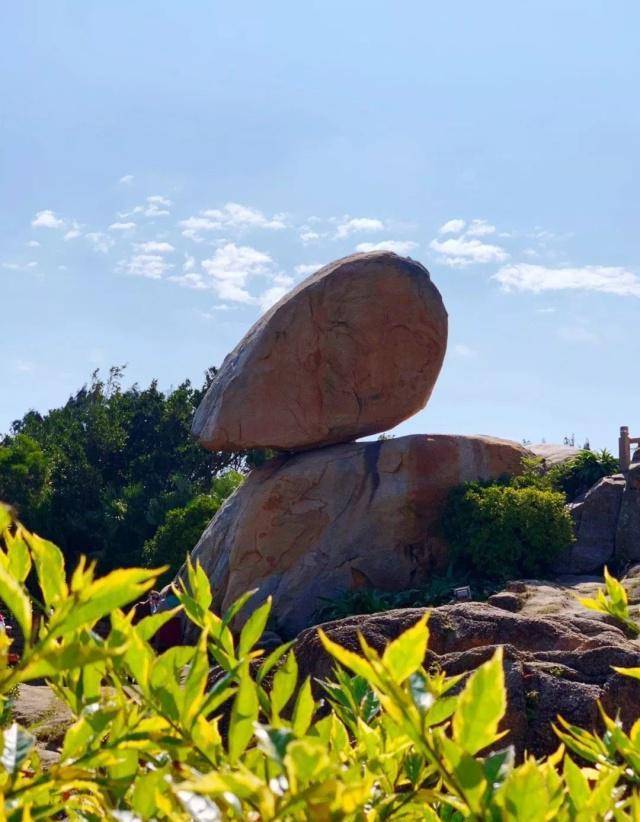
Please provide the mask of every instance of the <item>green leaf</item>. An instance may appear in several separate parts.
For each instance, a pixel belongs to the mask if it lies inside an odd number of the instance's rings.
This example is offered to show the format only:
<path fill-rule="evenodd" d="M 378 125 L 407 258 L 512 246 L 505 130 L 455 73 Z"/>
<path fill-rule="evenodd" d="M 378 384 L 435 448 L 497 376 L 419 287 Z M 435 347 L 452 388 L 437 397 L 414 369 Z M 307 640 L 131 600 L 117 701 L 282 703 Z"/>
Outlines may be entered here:
<path fill-rule="evenodd" d="M 463 749 L 472 755 L 492 744 L 502 735 L 497 733 L 497 727 L 506 710 L 506 697 L 502 659 L 503 655 L 502 648 L 498 648 L 491 660 L 485 663 L 472 674 L 459 697 L 452 723 L 454 738 Z"/>
<path fill-rule="evenodd" d="M 45 604 L 49 606 L 64 599 L 68 593 L 65 574 L 64 556 L 56 545 L 33 534 L 25 532 L 25 536 L 30 548 L 36 568 L 39 583 L 43 596 Z"/>
<path fill-rule="evenodd" d="M 416 624 L 404 632 L 387 646 L 382 657 L 382 662 L 397 683 L 401 683 L 422 666 L 426 653 L 429 634 L 427 625 L 428 615 L 426 612 Z"/>
<path fill-rule="evenodd" d="M 31 558 L 27 545 L 20 532 L 13 537 L 8 531 L 5 535 L 5 540 L 7 547 L 8 570 L 17 582 L 22 583 L 26 580 L 32 567 Z"/>
<path fill-rule="evenodd" d="M 27 641 L 30 639 L 32 627 L 32 613 L 31 604 L 29 598 L 22 587 L 14 578 L 8 570 L 0 564 L 0 598 L 6 605 L 12 613 L 20 626 Z"/>
<path fill-rule="evenodd" d="M 292 640 L 274 649 L 264 661 L 261 665 L 256 679 L 259 685 L 261 684 L 270 671 L 277 665 L 280 660 L 289 650 L 293 646 L 295 641 Z"/>
<path fill-rule="evenodd" d="M 292 727 L 296 736 L 304 736 L 309 728 L 312 720 L 315 708 L 311 687 L 310 679 L 308 676 L 299 690 L 293 710 L 292 721 Z"/>
<path fill-rule="evenodd" d="M 271 609 L 272 601 L 270 595 L 265 602 L 252 613 L 242 629 L 238 647 L 238 653 L 240 658 L 248 654 L 262 635 L 264 631 Z"/>
<path fill-rule="evenodd" d="M 259 706 L 257 690 L 249 672 L 248 663 L 246 663 L 241 670 L 239 688 L 233 703 L 229 728 L 228 750 L 231 763 L 235 763 L 247 747 L 253 735 L 254 725 L 258 717 Z"/>
<path fill-rule="evenodd" d="M 549 804 L 549 797 L 545 780 L 539 765 L 534 759 L 529 759 L 522 765 L 508 776 L 499 791 L 496 799 L 505 810 L 507 814 L 506 819 L 522 822 L 539 822 L 548 818 Z"/>
<path fill-rule="evenodd" d="M 0 536 L 3 536 L 5 531 L 6 531 L 11 527 L 13 520 L 13 516 L 10 507 L 0 501 Z"/>
<path fill-rule="evenodd" d="M 15 722 L 2 732 L 2 751 L 0 755 L 0 764 L 11 776 L 15 776 L 35 746 L 35 737 L 26 731 Z"/>
<path fill-rule="evenodd" d="M 281 712 L 288 702 L 294 691 L 297 683 L 298 667 L 294 653 L 290 652 L 286 658 L 283 665 L 277 670 L 273 678 L 273 682 L 270 696 L 272 717 L 272 722 L 276 724 Z"/>
<path fill-rule="evenodd" d="M 319 628 L 318 635 L 325 650 L 342 665 L 363 678 L 372 685 L 380 685 L 379 677 L 373 669 L 370 663 L 359 655 L 335 643 Z"/>

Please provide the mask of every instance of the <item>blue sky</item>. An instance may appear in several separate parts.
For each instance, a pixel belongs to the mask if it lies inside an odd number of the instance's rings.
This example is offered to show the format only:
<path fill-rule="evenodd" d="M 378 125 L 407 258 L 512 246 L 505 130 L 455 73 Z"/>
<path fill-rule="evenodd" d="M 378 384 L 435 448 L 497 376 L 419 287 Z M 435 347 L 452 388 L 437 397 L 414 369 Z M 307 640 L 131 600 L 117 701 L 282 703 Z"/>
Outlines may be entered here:
<path fill-rule="evenodd" d="M 640 259 L 638 220 L 640 108 L 638 103 L 640 6 L 635 2 L 461 2 L 270 2 L 23 0 L 3 7 L 0 33 L 0 276 L 2 303 L 0 342 L 0 433 L 27 410 L 57 406 L 97 368 L 127 362 L 129 379 L 169 387 L 220 362 L 267 305 L 315 267 L 356 250 L 385 244 L 426 263 L 443 295 L 450 315 L 450 345 L 441 377 L 428 408 L 398 428 L 401 433 L 485 433 L 517 439 L 558 441 L 567 433 L 612 449 L 620 423 L 640 431 L 639 355 Z"/>

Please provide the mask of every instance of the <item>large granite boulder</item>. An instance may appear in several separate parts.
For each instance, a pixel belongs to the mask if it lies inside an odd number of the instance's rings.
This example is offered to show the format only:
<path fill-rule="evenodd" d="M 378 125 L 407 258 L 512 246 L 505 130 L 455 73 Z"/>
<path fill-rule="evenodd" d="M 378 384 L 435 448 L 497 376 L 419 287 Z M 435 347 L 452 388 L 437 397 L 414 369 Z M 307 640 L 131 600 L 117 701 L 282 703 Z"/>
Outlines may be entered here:
<path fill-rule="evenodd" d="M 633 463 L 629 472 L 606 477 L 597 482 L 588 492 L 569 505 L 574 521 L 576 537 L 576 543 L 560 557 L 555 565 L 556 573 L 582 574 L 598 571 L 608 564 L 622 569 L 630 563 L 640 561 L 640 463 Z"/>
<path fill-rule="evenodd" d="M 211 580 L 216 610 L 222 610 L 247 590 L 258 588 L 260 593 L 251 601 L 254 607 L 271 594 L 277 630 L 284 636 L 292 636 L 313 623 L 324 599 L 359 586 L 401 591 L 427 582 L 431 573 L 447 564 L 447 550 L 440 533 L 440 515 L 450 489 L 462 482 L 519 474 L 525 450 L 514 442 L 480 437 L 415 435 L 378 441 L 346 444 L 276 459 L 253 471 L 212 520 L 191 555 L 200 562 Z"/>
<path fill-rule="evenodd" d="M 565 445 L 545 443 L 539 443 L 526 446 L 535 456 L 544 460 L 544 465 L 547 469 L 564 463 L 570 461 L 580 454 L 582 449 L 571 446 Z"/>
<path fill-rule="evenodd" d="M 633 667 L 640 665 L 640 643 L 627 638 L 619 628 L 580 606 L 573 594 L 592 594 L 596 586 L 590 582 L 571 587 L 531 582 L 511 586 L 510 599 L 519 604 L 519 612 L 513 613 L 513 603 L 506 609 L 476 602 L 448 605 L 431 609 L 429 620 L 430 640 L 425 664 L 444 670 L 450 675 L 470 672 L 492 655 L 498 646 L 504 647 L 508 710 L 503 726 L 510 731 L 501 744 L 513 744 L 520 757 L 526 750 L 539 757 L 551 753 L 560 744 L 551 727 L 559 714 L 572 723 L 587 728 L 599 727 L 598 699 L 612 716 L 618 714 L 627 729 L 637 717 L 640 683 L 613 672 L 612 666 Z M 379 650 L 418 620 L 426 609 L 403 609 L 371 615 L 356 616 L 326 624 L 321 627 L 333 640 L 355 652 L 359 652 L 358 632 L 362 633 L 369 644 Z M 315 628 L 309 628 L 298 637 L 295 648 L 301 675 L 324 679 L 330 675 L 334 663 L 322 648 Z"/>
<path fill-rule="evenodd" d="M 242 450 L 261 446 L 293 451 L 347 441 L 389 429 L 426 405 L 441 368 L 447 343 L 447 315 L 439 292 L 422 264 L 386 251 L 354 255 L 327 265 L 300 284 L 271 309 L 253 327 L 223 363 L 194 417 L 193 432 L 204 446 L 213 450 Z"/>

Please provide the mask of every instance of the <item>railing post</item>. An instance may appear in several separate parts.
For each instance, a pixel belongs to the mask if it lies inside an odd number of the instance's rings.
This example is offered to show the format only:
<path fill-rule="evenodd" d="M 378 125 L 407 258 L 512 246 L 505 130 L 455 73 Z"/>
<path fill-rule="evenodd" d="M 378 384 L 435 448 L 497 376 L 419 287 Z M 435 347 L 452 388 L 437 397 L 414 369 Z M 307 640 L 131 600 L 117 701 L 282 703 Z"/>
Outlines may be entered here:
<path fill-rule="evenodd" d="M 629 428 L 625 426 L 620 427 L 619 450 L 619 457 L 620 471 L 624 473 L 629 471 L 631 458 L 630 445 Z"/>

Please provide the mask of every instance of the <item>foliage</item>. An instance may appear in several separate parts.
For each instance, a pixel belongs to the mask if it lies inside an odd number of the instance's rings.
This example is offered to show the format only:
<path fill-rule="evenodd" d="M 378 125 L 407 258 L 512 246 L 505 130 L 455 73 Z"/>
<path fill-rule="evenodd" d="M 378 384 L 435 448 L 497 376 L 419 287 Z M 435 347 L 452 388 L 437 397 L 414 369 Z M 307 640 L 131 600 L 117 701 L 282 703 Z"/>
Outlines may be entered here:
<path fill-rule="evenodd" d="M 604 590 L 599 588 L 595 598 L 578 598 L 582 605 L 592 610 L 608 615 L 623 627 L 625 631 L 633 637 L 640 636 L 640 628 L 632 616 L 629 608 L 626 590 L 619 581 L 610 575 L 606 566 L 604 570 L 605 586 Z"/>
<path fill-rule="evenodd" d="M 27 525 L 55 541 L 71 561 L 86 551 L 106 568 L 139 563 L 145 541 L 151 539 L 169 511 L 186 505 L 197 495 L 210 493 L 213 478 L 222 472 L 243 466 L 243 455 L 207 452 L 189 435 L 192 416 L 215 372 L 208 372 L 203 386 L 196 388 L 187 380 L 167 394 L 160 391 L 155 380 L 144 390 L 135 385 L 125 390 L 122 386 L 124 368 L 113 367 L 104 382 L 96 371 L 89 385 L 82 388 L 61 407 L 42 415 L 32 410 L 13 424 L 11 433 L 0 441 L 0 498 L 14 505 Z"/>
<path fill-rule="evenodd" d="M 443 517 L 443 530 L 455 560 L 479 573 L 500 578 L 542 573 L 560 552 L 570 546 L 574 538 L 571 517 L 565 507 L 565 498 L 560 492 L 533 487 L 512 487 L 508 485 L 485 485 L 474 481 L 458 487 L 451 493 Z"/>
<path fill-rule="evenodd" d="M 230 471 L 213 480 L 211 493 L 199 495 L 190 501 L 184 506 L 170 510 L 166 515 L 164 523 L 160 526 L 153 537 L 144 544 L 142 556 L 145 565 L 152 567 L 166 565 L 169 569 L 163 577 L 166 581 L 174 576 L 185 561 L 185 557 L 196 544 L 210 520 L 225 500 L 243 482 L 243 475 L 236 471 Z"/>
<path fill-rule="evenodd" d="M 321 641 L 339 669 L 328 688 L 329 710 L 321 711 L 308 678 L 300 684 L 296 658 L 287 644 L 265 658 L 258 644 L 269 614 L 269 600 L 255 609 L 240 631 L 231 632 L 233 621 L 251 595 L 241 598 L 222 618 L 211 611 L 211 590 L 202 568 L 188 566 L 189 585 L 177 592 L 185 616 L 201 629 L 195 647 L 177 646 L 156 656 L 149 640 L 172 612 L 147 617 L 136 624 L 124 608 L 154 585 L 153 572 L 143 569 L 119 569 L 99 579 L 83 559 L 68 579 L 60 550 L 13 522 L 9 510 L 0 506 L 0 582 L 3 598 L 24 632 L 25 650 L 14 668 L 6 663 L 11 640 L 0 634 L 0 702 L 16 685 L 44 677 L 75 714 L 56 763 L 43 770 L 33 736 L 14 722 L 2 728 L 0 747 L 0 818 L 11 821 L 59 818 L 74 820 L 367 820 L 633 820 L 640 810 L 640 725 L 627 734 L 609 717 L 604 738 L 562 722 L 557 731 L 578 762 L 561 748 L 544 762 L 528 759 L 516 767 L 511 749 L 500 749 L 506 700 L 501 648 L 465 681 L 423 668 L 429 633 L 426 615 L 378 654 L 361 638 L 361 655 L 345 649 L 320 632 Z M 30 600 L 24 582 L 35 575 L 41 604 Z M 95 630 L 96 623 L 109 615 L 111 628 L 104 637 Z M 210 677 L 208 654 L 218 663 L 217 676 Z"/>
<path fill-rule="evenodd" d="M 511 481 L 514 487 L 534 487 L 544 490 L 555 490 L 563 493 L 569 502 L 587 491 L 602 478 L 616 473 L 619 469 L 618 460 L 605 449 L 598 452 L 584 449 L 570 459 L 547 469 L 543 458 L 532 457 L 523 459 L 523 474 Z"/>
<path fill-rule="evenodd" d="M 333 598 L 326 598 L 324 607 L 320 610 L 318 617 L 320 621 L 335 620 L 358 614 L 368 614 L 401 608 L 412 608 L 436 606 L 450 602 L 455 588 L 468 585 L 471 589 L 474 598 L 483 599 L 496 590 L 489 580 L 455 570 L 451 565 L 445 574 L 434 574 L 426 586 L 402 591 L 385 591 L 377 589 L 363 588 L 347 591 Z"/>

